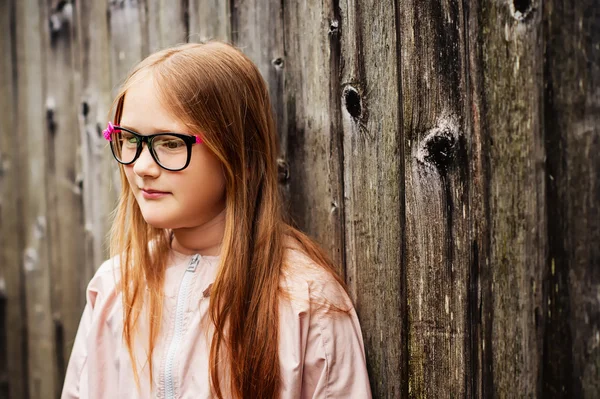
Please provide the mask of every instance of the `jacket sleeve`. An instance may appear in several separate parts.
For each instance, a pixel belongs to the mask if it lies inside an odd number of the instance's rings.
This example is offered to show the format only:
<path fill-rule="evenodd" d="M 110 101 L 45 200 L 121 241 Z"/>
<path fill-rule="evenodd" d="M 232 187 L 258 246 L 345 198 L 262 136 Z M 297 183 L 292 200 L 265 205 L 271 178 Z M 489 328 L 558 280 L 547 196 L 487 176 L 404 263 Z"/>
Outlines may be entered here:
<path fill-rule="evenodd" d="M 99 270 L 89 283 L 86 292 L 86 304 L 79 324 L 66 372 L 61 397 L 61 399 L 73 399 L 88 396 L 86 395 L 87 379 L 86 364 L 88 356 L 88 339 L 93 321 L 94 311 L 100 296 L 95 283 Z"/>
<path fill-rule="evenodd" d="M 371 390 L 366 365 L 364 346 L 358 318 L 353 306 L 348 313 L 329 310 L 321 310 L 312 312 L 308 337 L 306 347 L 303 377 L 302 398 L 371 398 Z"/>

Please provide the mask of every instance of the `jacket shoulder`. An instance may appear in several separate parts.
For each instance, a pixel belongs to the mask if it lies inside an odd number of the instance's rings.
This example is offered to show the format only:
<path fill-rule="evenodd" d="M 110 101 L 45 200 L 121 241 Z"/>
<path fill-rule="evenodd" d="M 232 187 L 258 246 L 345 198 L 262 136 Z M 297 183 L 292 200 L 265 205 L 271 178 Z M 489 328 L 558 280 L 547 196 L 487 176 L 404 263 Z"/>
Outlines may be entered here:
<path fill-rule="evenodd" d="M 352 303 L 345 289 L 336 278 L 333 272 L 316 262 L 303 252 L 296 249 L 288 250 L 284 258 L 284 265 L 282 276 L 284 293 L 288 291 L 293 298 L 302 297 L 305 301 L 309 301 L 313 309 L 324 307 L 348 310 L 353 307 Z"/>
<path fill-rule="evenodd" d="M 118 263 L 118 258 L 115 256 L 104 261 L 96 271 L 94 275 L 88 283 L 86 291 L 86 298 L 89 304 L 94 308 L 98 296 L 106 297 L 111 292 L 115 290 L 120 276 L 120 269 Z"/>

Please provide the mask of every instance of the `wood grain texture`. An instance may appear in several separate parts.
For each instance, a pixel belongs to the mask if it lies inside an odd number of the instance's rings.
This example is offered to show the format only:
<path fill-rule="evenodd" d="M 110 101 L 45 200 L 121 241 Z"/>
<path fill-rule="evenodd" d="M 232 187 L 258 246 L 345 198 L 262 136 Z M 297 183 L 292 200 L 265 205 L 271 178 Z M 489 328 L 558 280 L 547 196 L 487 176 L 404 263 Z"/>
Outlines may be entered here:
<path fill-rule="evenodd" d="M 465 97 L 466 85 L 466 59 L 464 10 L 460 1 L 429 3 L 414 1 L 402 1 L 399 5 L 399 20 L 401 43 L 401 59 L 403 126 L 407 145 L 404 154 L 406 162 L 406 261 L 408 294 L 409 340 L 409 394 L 414 397 L 471 397 L 470 387 L 471 369 L 470 326 L 468 322 L 468 294 L 470 278 L 469 196 L 470 182 L 469 152 L 472 130 Z"/>
<path fill-rule="evenodd" d="M 127 76 L 129 71 L 149 53 L 149 45 L 148 30 L 146 29 L 147 19 L 146 9 L 140 6 L 137 0 L 119 0 L 108 2 L 109 23 L 108 30 L 110 37 L 110 46 L 111 74 L 113 86 L 113 99 L 119 86 Z"/>
<path fill-rule="evenodd" d="M 283 66 L 285 70 L 285 94 L 282 101 L 285 125 L 282 131 L 282 159 L 287 165 L 288 175 L 282 182 L 286 191 L 288 211 L 294 223 L 313 237 L 323 246 L 341 268 L 344 264 L 343 196 L 342 155 L 342 137 L 340 113 L 340 50 L 339 13 L 334 4 L 312 1 L 305 3 L 289 3 L 284 8 L 285 44 L 285 57 Z M 306 32 L 302 36 L 296 32 Z"/>
<path fill-rule="evenodd" d="M 189 19 L 188 42 L 202 42 L 213 39 L 228 41 L 232 41 L 232 30 L 231 11 L 230 7 L 233 1 L 207 0 L 189 0 L 189 6 L 188 11 Z"/>
<path fill-rule="evenodd" d="M 466 72 L 464 87 L 465 102 L 463 106 L 465 131 L 468 136 L 466 145 L 467 163 L 468 197 L 465 204 L 469 231 L 467 244 L 470 255 L 468 261 L 467 281 L 466 338 L 465 345 L 469 358 L 464 360 L 470 365 L 465 371 L 466 376 L 465 387 L 469 397 L 493 397 L 493 364 L 491 351 L 492 343 L 492 309 L 493 304 L 492 271 L 490 267 L 490 240 L 489 227 L 490 223 L 489 210 L 490 199 L 488 182 L 490 173 L 489 156 L 490 138 L 485 124 L 486 106 L 482 63 L 483 57 L 483 45 L 480 39 L 482 27 L 481 3 L 477 1 L 463 2 L 464 12 L 464 45 L 465 57 L 462 61 Z"/>
<path fill-rule="evenodd" d="M 158 0 L 144 0 L 144 6 L 146 9 L 146 22 L 144 27 L 147 32 L 149 54 L 161 49 L 175 45 L 187 42 L 188 30 L 188 11 L 185 6 L 186 2 L 182 1 Z"/>
<path fill-rule="evenodd" d="M 268 0 L 270 1 L 244 0 L 235 3 L 235 7 L 231 10 L 232 32 L 232 40 L 257 66 L 268 86 L 276 125 L 278 132 L 279 144 L 281 149 L 280 154 L 285 151 L 288 133 L 285 129 L 284 115 L 284 79 L 285 69 L 283 15 L 283 5 L 281 1 Z M 280 165 L 283 161 L 283 157 L 280 157 Z"/>
<path fill-rule="evenodd" d="M 95 1 L 93 2 L 79 2 L 75 8 L 78 44 L 77 60 L 81 78 L 78 90 L 78 102 L 74 105 L 79 115 L 80 149 L 82 181 L 82 191 L 84 207 L 84 234 L 82 240 L 85 247 L 85 260 L 80 266 L 84 270 L 80 284 L 80 298 L 84 298 L 86 286 L 95 271 L 108 256 L 106 241 L 109 225 L 108 215 L 115 205 L 118 192 L 118 178 L 115 162 L 102 135 L 102 131 L 106 125 L 112 98 L 111 62 L 109 42 L 109 14 L 107 1 Z"/>
<path fill-rule="evenodd" d="M 104 0 L 92 1 L 12 0 L 0 3 L 0 184 L 0 397 L 24 399 L 57 396 L 85 299 L 85 289 L 95 270 L 108 256 L 106 238 L 120 183 L 117 166 L 102 135 L 116 90 L 134 65 L 150 53 L 178 43 L 221 39 L 235 43 L 255 62 L 269 86 L 280 142 L 280 183 L 291 218 L 332 255 L 346 279 L 360 319 L 374 398 L 535 397 L 594 398 L 600 396 L 600 172 L 600 11 L 593 0 L 571 3 L 554 0 L 461 1 L 371 0 L 328 1 Z"/>
<path fill-rule="evenodd" d="M 341 55 L 341 84 L 339 92 L 343 135 L 344 212 L 346 277 L 361 323 L 374 397 L 400 397 L 406 394 L 406 331 L 405 327 L 406 291 L 402 265 L 404 212 L 403 144 L 399 124 L 400 119 L 398 62 L 395 9 L 394 1 L 350 1 L 340 3 Z"/>
<path fill-rule="evenodd" d="M 47 139 L 45 126 L 46 66 L 46 51 L 44 40 L 47 34 L 45 8 L 36 0 L 17 1 L 16 12 L 17 56 L 16 63 L 18 68 L 17 89 L 19 94 L 17 108 L 18 126 L 17 135 L 25 140 L 20 152 L 23 162 L 23 221 L 25 232 L 25 237 L 22 267 L 24 271 L 24 288 L 26 306 L 27 334 L 28 362 L 28 390 L 29 398 L 37 399 L 56 395 L 58 391 L 55 338 L 51 304 L 49 244 L 47 182 L 48 153 L 45 144 Z"/>
<path fill-rule="evenodd" d="M 548 276 L 544 286 L 547 319 L 544 337 L 543 397 L 588 398 L 600 397 L 600 268 L 600 43 L 600 13 L 597 3 L 592 1 L 567 2 L 547 1 L 543 7 L 545 49 L 544 87 L 546 162 L 547 211 L 549 251 L 546 267 Z"/>
<path fill-rule="evenodd" d="M 542 117 L 542 98 L 543 94 L 542 69 L 543 56 L 540 2 L 510 2 L 504 3 L 489 2 L 482 6 L 483 82 L 486 105 L 485 123 L 489 140 L 489 174 L 490 261 L 491 281 L 486 281 L 493 293 L 491 337 L 491 347 L 486 346 L 485 351 L 491 351 L 493 374 L 493 393 L 501 397 L 539 397 L 541 393 L 541 369 L 543 328 L 546 318 L 543 296 L 543 283 L 546 273 L 547 237 L 545 187 L 545 156 Z"/>
<path fill-rule="evenodd" d="M 84 236 L 83 207 L 81 184 L 80 141 L 77 108 L 72 106 L 78 102 L 76 91 L 79 87 L 79 74 L 75 60 L 77 45 L 74 28 L 74 11 L 71 3 L 47 2 L 45 12 L 49 22 L 44 42 L 46 49 L 46 69 L 47 87 L 45 97 L 45 145 L 48 157 L 47 164 L 47 190 L 50 269 L 51 303 L 54 335 L 56 348 L 56 364 L 59 382 L 63 380 L 66 367 L 73 345 L 73 339 L 64 339 L 75 336 L 85 303 L 80 287 L 80 281 L 87 277 L 80 265 L 85 256 L 85 247 L 79 239 Z"/>
<path fill-rule="evenodd" d="M 14 1 L 0 2 L 0 52 L 4 55 L 0 62 L 0 121 L 0 196 L 0 328 L 0 397 L 15 398 L 27 397 L 28 386 L 27 351 L 27 321 L 23 316 L 25 312 L 25 299 L 23 289 L 23 276 L 22 259 L 24 240 L 21 175 L 23 162 L 20 158 L 20 142 L 18 133 L 17 96 L 19 89 L 17 85 L 15 17 L 16 13 L 16 5 Z"/>

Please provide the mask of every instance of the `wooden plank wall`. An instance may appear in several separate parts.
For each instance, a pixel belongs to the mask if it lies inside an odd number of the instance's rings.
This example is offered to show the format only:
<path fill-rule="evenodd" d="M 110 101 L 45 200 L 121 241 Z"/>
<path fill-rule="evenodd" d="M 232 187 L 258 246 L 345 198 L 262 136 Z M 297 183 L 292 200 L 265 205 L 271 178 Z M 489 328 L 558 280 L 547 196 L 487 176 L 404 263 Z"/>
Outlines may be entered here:
<path fill-rule="evenodd" d="M 600 397 L 600 71 L 600 10 L 594 1 L 525 0 L 424 2 L 413 0 L 286 1 L 128 0 L 8 0 L 0 2 L 0 233 L 0 398 L 57 398 L 83 306 L 86 284 L 107 254 L 106 236 L 118 189 L 117 169 L 101 136 L 112 96 L 129 70 L 147 54 L 170 45 L 213 38 L 233 41 L 255 61 L 270 87 L 280 138 L 279 177 L 290 217 L 331 252 L 348 284 L 362 324 L 373 395 L 378 398 L 509 397 Z"/>

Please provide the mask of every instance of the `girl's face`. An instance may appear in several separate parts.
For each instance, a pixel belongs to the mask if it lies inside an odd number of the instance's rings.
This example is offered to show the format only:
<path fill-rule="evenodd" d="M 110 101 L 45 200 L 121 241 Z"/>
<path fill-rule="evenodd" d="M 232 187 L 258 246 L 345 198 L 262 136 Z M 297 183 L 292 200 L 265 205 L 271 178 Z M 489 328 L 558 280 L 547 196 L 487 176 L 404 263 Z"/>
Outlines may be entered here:
<path fill-rule="evenodd" d="M 174 172 L 163 169 L 153 159 L 145 143 L 142 152 L 138 159 L 132 165 L 123 165 L 128 182 L 146 222 L 157 228 L 177 229 L 182 228 L 191 228 L 203 225 L 209 222 L 222 212 L 225 206 L 225 177 L 219 160 L 204 144 L 193 144 L 190 162 L 185 170 Z M 144 77 L 127 90 L 124 100 L 120 125 L 144 135 L 167 132 L 190 134 L 185 125 L 176 119 L 162 106 L 154 86 L 154 80 L 151 73 L 146 73 Z"/>

